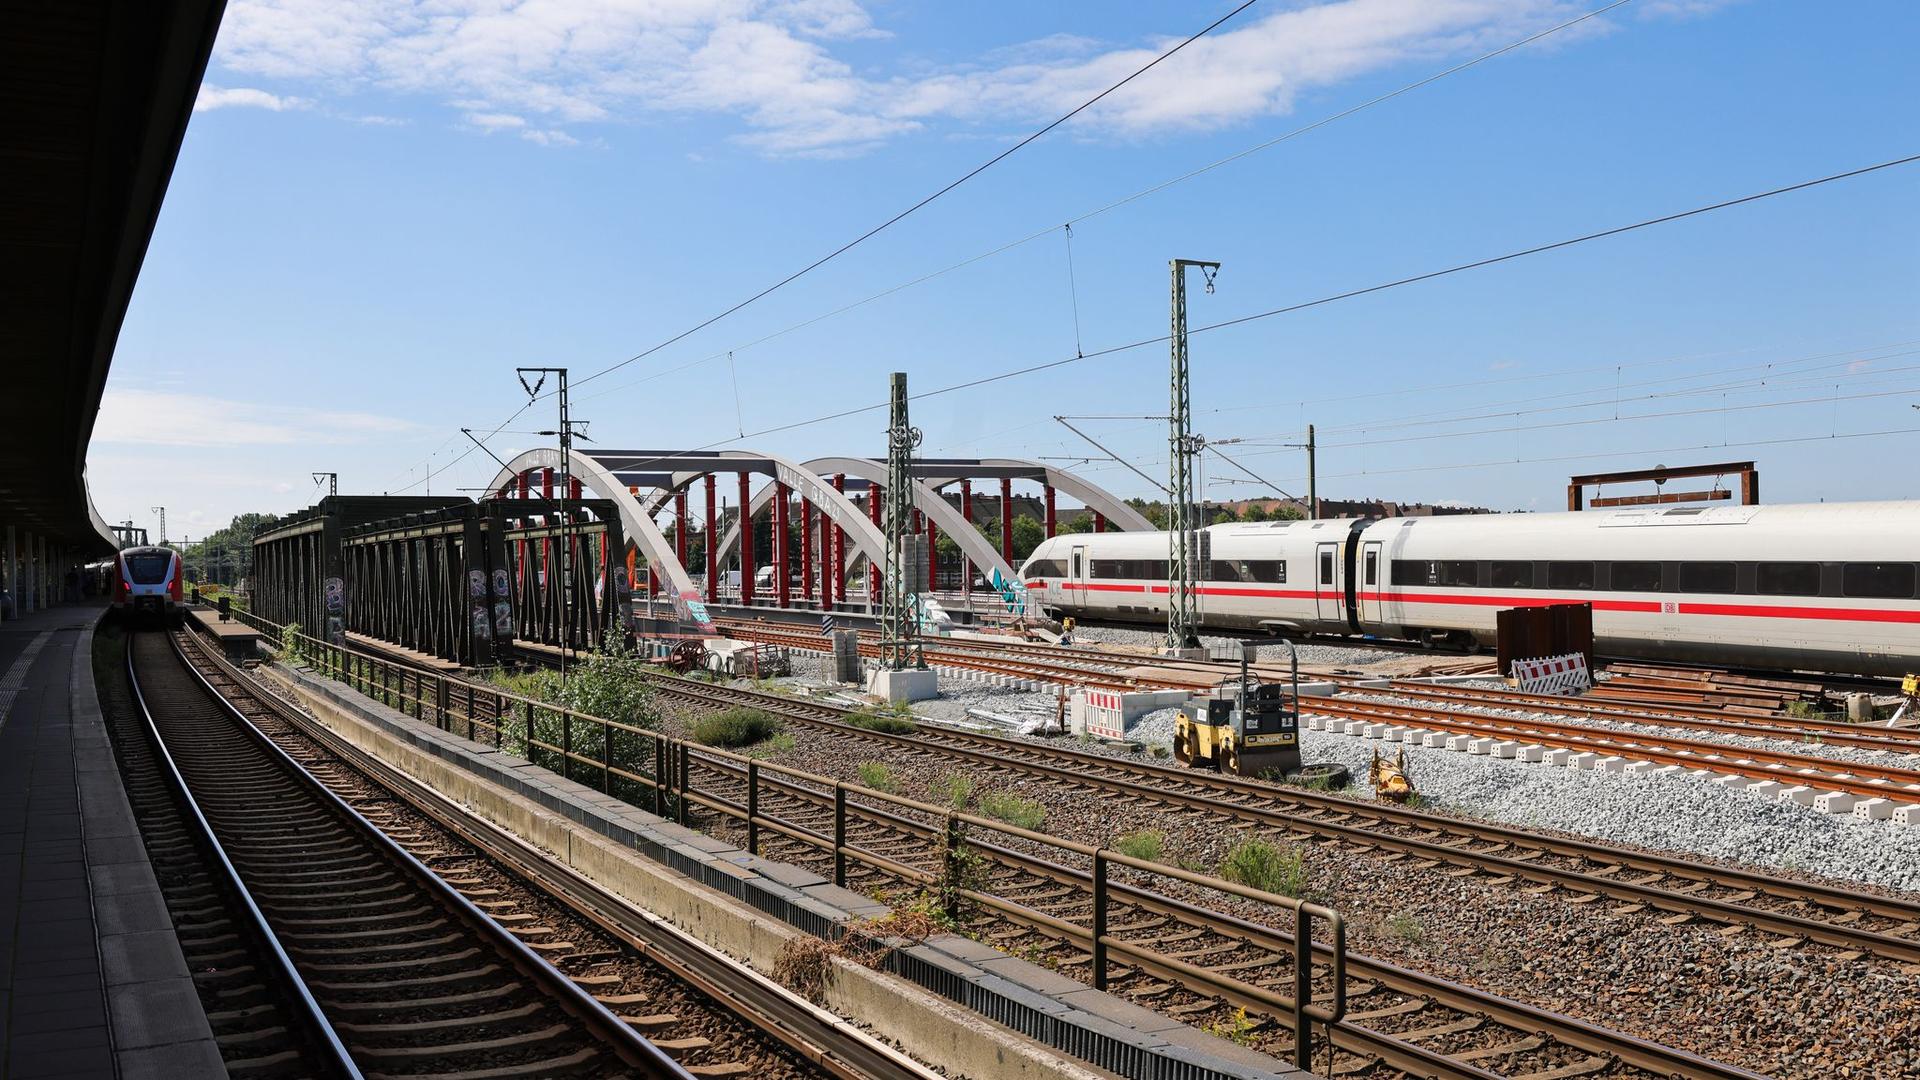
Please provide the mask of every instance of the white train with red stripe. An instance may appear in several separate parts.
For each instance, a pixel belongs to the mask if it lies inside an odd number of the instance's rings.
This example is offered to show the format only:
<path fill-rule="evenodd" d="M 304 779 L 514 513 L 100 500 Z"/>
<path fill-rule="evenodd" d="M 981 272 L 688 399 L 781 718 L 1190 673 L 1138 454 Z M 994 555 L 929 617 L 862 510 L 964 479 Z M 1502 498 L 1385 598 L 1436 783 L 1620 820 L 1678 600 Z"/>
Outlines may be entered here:
<path fill-rule="evenodd" d="M 1498 609 L 1554 603 L 1592 602 L 1596 647 L 1605 654 L 1727 665 L 1892 674 L 1920 671 L 1920 600 L 1915 589 L 1920 565 L 1920 501 L 1870 503 L 1648 508 L 1611 511 L 1222 524 L 1204 530 L 1197 606 L 1203 626 L 1303 635 L 1368 635 L 1455 645 L 1492 645 Z M 1042 605 L 1063 616 L 1155 622 L 1165 620 L 1167 534 L 1121 533 L 1059 535 L 1042 543 L 1021 569 L 1024 583 Z"/>
<path fill-rule="evenodd" d="M 115 556 L 111 597 L 111 611 L 120 616 L 149 615 L 171 620 L 177 617 L 182 609 L 183 595 L 183 568 L 180 554 L 171 548 L 148 546 L 124 548 Z"/>

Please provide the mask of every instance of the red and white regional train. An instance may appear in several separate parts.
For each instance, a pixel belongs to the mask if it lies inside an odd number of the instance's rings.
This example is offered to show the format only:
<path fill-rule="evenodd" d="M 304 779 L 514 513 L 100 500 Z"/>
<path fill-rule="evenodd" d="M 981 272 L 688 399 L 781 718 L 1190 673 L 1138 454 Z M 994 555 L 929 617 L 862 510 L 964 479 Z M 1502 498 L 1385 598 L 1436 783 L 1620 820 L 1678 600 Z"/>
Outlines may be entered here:
<path fill-rule="evenodd" d="M 1221 524 L 1205 529 L 1196 602 L 1201 625 L 1292 635 L 1367 635 L 1460 646 L 1493 644 L 1498 609 L 1565 602 L 1592 602 L 1596 648 L 1609 655 L 1742 666 L 1896 675 L 1920 670 L 1920 600 L 1916 599 L 1916 556 L 1920 556 L 1920 501 L 1870 503 L 1650 508 L 1613 511 Z M 1167 536 L 1163 531 L 1059 535 L 1042 543 L 1020 570 L 1026 586 L 1047 610 L 1082 619 L 1165 620 Z"/>
<path fill-rule="evenodd" d="M 183 599 L 183 569 L 180 553 L 165 547 L 132 547 L 121 550 L 115 558 L 111 599 L 111 613 L 122 616 L 151 614 L 170 621 L 179 615 Z"/>

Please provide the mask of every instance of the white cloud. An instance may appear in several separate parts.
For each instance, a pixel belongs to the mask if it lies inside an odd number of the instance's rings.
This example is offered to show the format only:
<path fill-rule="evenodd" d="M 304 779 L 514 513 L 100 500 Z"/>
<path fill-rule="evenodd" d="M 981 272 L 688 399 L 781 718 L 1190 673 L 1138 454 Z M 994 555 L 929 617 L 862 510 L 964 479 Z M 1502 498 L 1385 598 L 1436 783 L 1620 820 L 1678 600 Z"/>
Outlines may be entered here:
<path fill-rule="evenodd" d="M 256 404 L 190 393 L 142 389 L 109 387 L 104 393 L 93 436 L 94 443 L 192 447 L 229 447 L 280 445 L 305 443 L 338 444 L 364 443 L 415 430 L 418 425 L 404 419 L 367 413 Z"/>
<path fill-rule="evenodd" d="M 303 98 L 279 96 L 257 88 L 226 88 L 204 83 L 198 92 L 193 108 L 196 113 L 231 107 L 263 108 L 275 112 L 306 107 L 307 103 Z"/>
<path fill-rule="evenodd" d="M 367 88 L 432 97 L 463 111 L 467 124 L 487 132 L 510 128 L 543 145 L 569 144 L 565 125 L 630 119 L 656 113 L 736 116 L 749 126 L 741 141 L 775 154 L 849 153 L 937 123 L 1000 132 L 1056 116 L 1127 75 L 1179 38 L 1166 37 L 1116 45 L 1063 34 L 993 49 L 972 64 L 908 76 L 859 71 L 832 50 L 850 40 L 886 36 L 854 0 L 436 0 L 233 0 L 215 54 L 224 70 L 341 93 Z M 1564 20 L 1579 10 L 1565 0 L 1336 0 L 1249 16 L 1202 39 L 1077 119 L 1081 133 L 1124 136 L 1216 127 L 1289 111 L 1300 93 L 1406 62 L 1457 58 Z M 1706 10 L 1721 0 L 1661 0 L 1673 9 Z"/>

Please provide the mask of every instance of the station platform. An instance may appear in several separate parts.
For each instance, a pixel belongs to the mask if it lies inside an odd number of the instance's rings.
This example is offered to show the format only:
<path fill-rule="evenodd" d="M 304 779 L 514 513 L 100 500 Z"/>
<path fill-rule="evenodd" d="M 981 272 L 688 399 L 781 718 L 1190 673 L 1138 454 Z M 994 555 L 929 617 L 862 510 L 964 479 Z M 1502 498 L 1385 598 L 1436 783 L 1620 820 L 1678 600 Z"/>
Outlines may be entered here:
<path fill-rule="evenodd" d="M 106 609 L 103 602 L 57 606 L 0 624 L 0 1078 L 89 1077 L 150 1078 L 224 1075 L 221 1060 L 128 802 L 103 721 L 91 663 L 94 632 Z"/>

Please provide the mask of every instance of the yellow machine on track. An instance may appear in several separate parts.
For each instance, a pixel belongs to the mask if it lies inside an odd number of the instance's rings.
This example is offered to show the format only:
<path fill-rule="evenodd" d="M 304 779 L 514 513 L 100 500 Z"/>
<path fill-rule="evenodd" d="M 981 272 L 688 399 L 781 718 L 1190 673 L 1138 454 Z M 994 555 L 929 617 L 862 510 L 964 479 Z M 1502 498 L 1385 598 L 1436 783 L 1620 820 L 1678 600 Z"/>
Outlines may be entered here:
<path fill-rule="evenodd" d="M 1225 681 L 1208 692 L 1191 696 L 1182 706 L 1175 727 L 1174 756 L 1183 764 L 1237 775 L 1319 779 L 1331 788 L 1345 785 L 1349 771 L 1338 765 L 1303 765 L 1300 750 L 1298 700 L 1298 660 L 1291 643 L 1286 643 L 1293 656 L 1291 689 L 1276 683 L 1261 683 L 1250 674 L 1249 663 L 1256 649 L 1251 643 L 1243 647 L 1239 679 Z"/>

